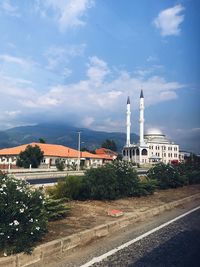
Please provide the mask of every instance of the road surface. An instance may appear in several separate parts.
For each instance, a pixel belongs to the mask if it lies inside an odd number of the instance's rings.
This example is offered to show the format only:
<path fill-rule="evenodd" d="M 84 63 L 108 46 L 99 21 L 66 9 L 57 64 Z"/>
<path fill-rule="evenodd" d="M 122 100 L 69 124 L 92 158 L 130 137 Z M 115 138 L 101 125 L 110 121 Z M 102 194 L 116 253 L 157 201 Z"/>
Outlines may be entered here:
<path fill-rule="evenodd" d="M 173 267 L 195 267 L 200 266 L 200 210 L 199 201 L 188 204 L 154 217 L 143 222 L 138 222 L 135 224 L 121 230 L 118 234 L 98 240 L 83 248 L 77 249 L 64 259 L 59 262 L 49 262 L 47 266 L 52 267 L 75 267 L 79 266 L 86 267 L 90 266 L 95 267 L 154 267 L 158 266 Z M 170 223 L 170 221 L 189 211 L 191 213 Z M 115 253 L 112 252 L 122 247 L 120 246 L 125 246 L 124 248 Z M 134 241 L 136 239 L 140 239 L 128 246 L 125 245 Z M 160 229 L 156 229 L 166 223 L 168 224 Z M 143 238 L 149 231 L 154 231 Z M 107 253 L 111 253 L 112 255 L 106 258 Z M 198 207 L 198 209 L 191 212 L 191 210 Z"/>

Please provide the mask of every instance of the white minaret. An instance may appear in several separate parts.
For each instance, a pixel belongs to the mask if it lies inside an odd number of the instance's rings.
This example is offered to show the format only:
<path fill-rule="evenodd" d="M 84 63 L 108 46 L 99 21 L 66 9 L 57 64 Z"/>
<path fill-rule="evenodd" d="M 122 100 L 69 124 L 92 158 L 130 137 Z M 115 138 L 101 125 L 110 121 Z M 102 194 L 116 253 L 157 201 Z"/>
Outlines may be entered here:
<path fill-rule="evenodd" d="M 143 145 L 144 145 L 144 101 L 143 90 L 141 90 L 140 99 L 140 108 L 139 106 L 140 112 L 140 116 L 139 120 L 140 126 L 140 146 Z"/>
<path fill-rule="evenodd" d="M 127 128 L 127 135 L 126 146 L 129 147 L 130 145 L 130 132 L 131 124 L 131 120 L 130 116 L 131 118 L 130 103 L 130 99 L 128 96 L 127 103 L 127 124 L 126 122 Z"/>

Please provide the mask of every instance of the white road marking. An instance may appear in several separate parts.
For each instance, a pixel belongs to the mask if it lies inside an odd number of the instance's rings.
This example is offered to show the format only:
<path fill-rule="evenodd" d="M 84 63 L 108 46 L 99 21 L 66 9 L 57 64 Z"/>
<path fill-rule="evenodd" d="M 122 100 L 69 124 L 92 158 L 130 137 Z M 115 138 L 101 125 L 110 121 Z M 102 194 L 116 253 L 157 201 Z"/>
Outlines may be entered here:
<path fill-rule="evenodd" d="M 186 216 L 199 209 L 200 209 L 200 206 L 197 207 L 173 219 L 151 230 L 143 234 L 138 237 L 133 239 L 114 249 L 113 249 L 106 253 L 97 257 L 95 257 L 90 261 L 80 266 L 81 267 L 87 267 L 91 266 L 95 263 L 101 262 L 103 260 L 121 250 L 131 245 L 144 238 L 161 229 L 178 220 Z"/>

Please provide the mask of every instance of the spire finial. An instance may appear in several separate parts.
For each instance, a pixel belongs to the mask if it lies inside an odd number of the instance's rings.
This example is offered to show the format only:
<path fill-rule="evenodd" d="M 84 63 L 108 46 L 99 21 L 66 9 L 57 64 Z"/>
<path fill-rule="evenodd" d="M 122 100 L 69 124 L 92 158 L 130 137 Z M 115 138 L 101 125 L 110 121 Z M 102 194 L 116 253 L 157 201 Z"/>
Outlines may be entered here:
<path fill-rule="evenodd" d="M 140 98 L 144 98 L 143 94 L 143 90 L 141 88 Z"/>
<path fill-rule="evenodd" d="M 128 96 L 127 100 L 127 104 L 130 104 L 130 97 Z"/>

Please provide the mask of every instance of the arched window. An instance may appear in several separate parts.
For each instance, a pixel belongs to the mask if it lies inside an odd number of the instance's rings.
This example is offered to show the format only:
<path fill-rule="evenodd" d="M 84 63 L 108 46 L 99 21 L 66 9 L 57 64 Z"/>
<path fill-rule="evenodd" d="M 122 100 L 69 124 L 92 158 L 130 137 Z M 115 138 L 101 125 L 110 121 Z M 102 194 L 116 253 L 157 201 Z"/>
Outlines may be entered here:
<path fill-rule="evenodd" d="M 142 155 L 147 155 L 147 150 L 145 149 L 142 150 Z"/>
<path fill-rule="evenodd" d="M 132 158 L 132 150 L 130 150 L 130 158 Z"/>
<path fill-rule="evenodd" d="M 139 155 L 139 149 L 137 147 L 136 151 L 136 155 Z"/>
<path fill-rule="evenodd" d="M 132 153 L 133 157 L 135 154 L 135 150 L 133 148 Z"/>
<path fill-rule="evenodd" d="M 123 150 L 123 156 L 125 156 L 125 150 Z"/>

